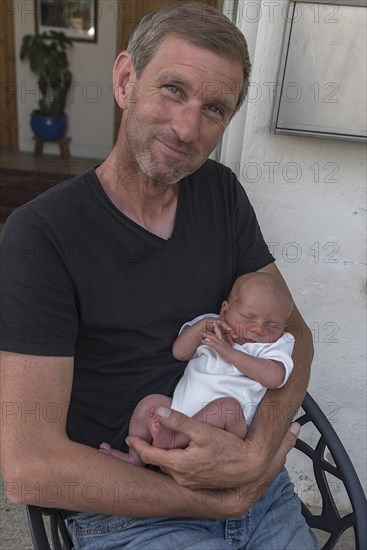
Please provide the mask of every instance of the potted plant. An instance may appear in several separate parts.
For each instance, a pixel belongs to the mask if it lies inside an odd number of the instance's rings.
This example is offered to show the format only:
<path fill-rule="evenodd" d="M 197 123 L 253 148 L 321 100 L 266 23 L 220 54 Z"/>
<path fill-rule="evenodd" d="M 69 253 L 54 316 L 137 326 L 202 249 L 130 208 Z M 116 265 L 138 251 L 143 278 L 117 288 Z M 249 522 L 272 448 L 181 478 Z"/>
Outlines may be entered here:
<path fill-rule="evenodd" d="M 31 71 L 37 75 L 40 98 L 38 102 L 38 110 L 33 111 L 31 118 L 31 127 L 36 136 L 44 140 L 55 140 L 64 137 L 67 129 L 67 118 L 64 112 L 68 94 L 72 80 L 67 53 L 67 49 L 73 45 L 70 39 L 62 32 L 50 31 L 49 33 L 45 32 L 39 35 L 25 35 L 22 40 L 20 55 L 21 60 L 28 59 Z"/>

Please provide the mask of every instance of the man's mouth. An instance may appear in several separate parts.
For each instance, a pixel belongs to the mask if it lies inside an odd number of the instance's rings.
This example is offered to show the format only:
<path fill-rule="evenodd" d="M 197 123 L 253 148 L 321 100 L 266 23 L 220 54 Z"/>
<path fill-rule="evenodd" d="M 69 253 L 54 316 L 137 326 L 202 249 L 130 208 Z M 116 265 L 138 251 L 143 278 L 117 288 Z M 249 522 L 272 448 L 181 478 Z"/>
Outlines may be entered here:
<path fill-rule="evenodd" d="M 178 157 L 183 156 L 188 156 L 189 154 L 187 151 L 177 146 L 172 145 L 165 142 L 160 139 L 156 138 L 161 147 L 169 153 L 173 154 Z"/>

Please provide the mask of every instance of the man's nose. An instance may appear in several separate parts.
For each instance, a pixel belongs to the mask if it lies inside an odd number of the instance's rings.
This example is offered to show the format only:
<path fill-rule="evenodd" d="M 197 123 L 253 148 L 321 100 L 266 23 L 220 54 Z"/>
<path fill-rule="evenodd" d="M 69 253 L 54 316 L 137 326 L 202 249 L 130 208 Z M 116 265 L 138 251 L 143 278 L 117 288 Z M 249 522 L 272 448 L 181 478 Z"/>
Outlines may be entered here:
<path fill-rule="evenodd" d="M 175 112 L 172 122 L 172 128 L 180 140 L 185 143 L 190 143 L 198 139 L 200 134 L 201 116 L 201 112 L 199 108 L 194 106 L 185 105 L 179 107 Z"/>

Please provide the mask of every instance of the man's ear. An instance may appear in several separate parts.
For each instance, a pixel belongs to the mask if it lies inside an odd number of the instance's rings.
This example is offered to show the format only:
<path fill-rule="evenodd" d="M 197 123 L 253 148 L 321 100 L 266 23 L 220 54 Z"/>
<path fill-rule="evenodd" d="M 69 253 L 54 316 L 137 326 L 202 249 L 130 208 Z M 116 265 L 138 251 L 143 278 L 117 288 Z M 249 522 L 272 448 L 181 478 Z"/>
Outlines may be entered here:
<path fill-rule="evenodd" d="M 126 109 L 133 98 L 135 94 L 137 84 L 136 81 L 134 68 L 131 59 L 130 54 L 126 51 L 122 51 L 118 56 L 115 62 L 113 70 L 113 89 L 115 98 L 117 103 L 121 109 Z"/>

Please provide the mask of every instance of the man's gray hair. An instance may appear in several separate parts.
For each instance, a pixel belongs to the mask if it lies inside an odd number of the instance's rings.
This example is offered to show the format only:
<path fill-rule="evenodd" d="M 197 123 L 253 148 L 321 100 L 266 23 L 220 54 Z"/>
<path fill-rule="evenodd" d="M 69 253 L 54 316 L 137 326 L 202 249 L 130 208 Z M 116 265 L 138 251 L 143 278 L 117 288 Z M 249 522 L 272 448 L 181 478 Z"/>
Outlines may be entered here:
<path fill-rule="evenodd" d="M 197 46 L 206 48 L 222 56 L 240 63 L 243 67 L 244 79 L 236 107 L 235 112 L 239 109 L 245 99 L 248 87 L 251 68 L 246 40 L 240 30 L 225 16 L 216 9 L 207 5 L 199 3 L 184 3 L 162 7 L 145 15 L 139 23 L 130 38 L 127 49 L 130 54 L 138 79 L 151 60 L 164 38 L 168 35 L 174 34 Z"/>

